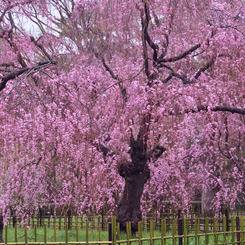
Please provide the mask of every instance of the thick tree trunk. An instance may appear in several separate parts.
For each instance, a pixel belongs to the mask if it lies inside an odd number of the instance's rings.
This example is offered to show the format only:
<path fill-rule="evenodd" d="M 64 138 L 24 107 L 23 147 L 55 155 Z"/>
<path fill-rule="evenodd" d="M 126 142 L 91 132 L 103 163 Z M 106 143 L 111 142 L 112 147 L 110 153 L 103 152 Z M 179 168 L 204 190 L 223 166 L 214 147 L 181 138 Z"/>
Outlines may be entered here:
<path fill-rule="evenodd" d="M 118 207 L 118 211 L 117 222 L 119 222 L 122 230 L 126 230 L 126 223 L 131 221 L 132 232 L 138 231 L 138 224 L 142 219 L 142 214 L 140 208 L 140 200 L 143 192 L 144 186 L 150 176 L 150 172 L 149 168 L 147 164 L 146 145 L 145 129 L 143 126 L 138 135 L 137 140 L 135 140 L 131 134 L 131 151 L 130 153 L 132 161 L 130 162 L 125 160 L 119 164 L 118 169 L 119 173 L 125 180 L 125 186 L 122 199 Z"/>
<path fill-rule="evenodd" d="M 140 208 L 140 200 L 143 192 L 144 186 L 144 185 L 149 177 L 150 172 L 148 167 L 146 167 L 143 171 L 137 174 L 133 174 L 128 176 L 125 176 L 125 186 L 123 196 L 121 201 L 118 207 L 118 213 L 117 220 L 120 224 L 121 229 L 124 230 L 126 229 L 126 222 L 131 222 L 132 231 L 134 232 L 138 230 L 138 224 L 142 219 L 142 214 Z"/>
<path fill-rule="evenodd" d="M 3 240 L 3 226 L 4 228 L 3 223 L 3 217 L 4 216 L 0 215 L 0 243 L 1 243 L 5 242 Z"/>

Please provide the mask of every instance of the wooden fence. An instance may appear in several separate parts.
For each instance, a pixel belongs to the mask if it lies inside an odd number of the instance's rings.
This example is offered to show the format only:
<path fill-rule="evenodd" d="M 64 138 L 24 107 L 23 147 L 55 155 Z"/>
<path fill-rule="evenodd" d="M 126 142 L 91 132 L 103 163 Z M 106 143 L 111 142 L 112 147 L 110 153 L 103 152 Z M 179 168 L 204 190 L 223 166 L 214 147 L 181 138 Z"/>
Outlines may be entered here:
<path fill-rule="evenodd" d="M 24 241 L 21 241 L 17 235 L 17 224 L 14 229 L 7 226 L 5 226 L 4 233 L 4 243 L 0 244 L 1 245 L 47 245 L 88 244 L 101 244 L 145 245 L 171 245 L 189 245 L 193 244 L 197 245 L 202 244 L 245 244 L 244 216 L 231 216 L 230 221 L 230 230 L 227 232 L 227 221 L 225 216 L 223 216 L 222 221 L 218 218 L 211 219 L 207 218 L 203 220 L 199 218 L 194 218 L 193 220 L 180 218 L 172 220 L 172 228 L 170 232 L 167 228 L 167 220 L 165 219 L 160 220 L 160 225 L 152 220 L 149 223 L 149 230 L 147 233 L 142 221 L 138 223 L 138 231 L 135 235 L 131 233 L 131 224 L 127 222 L 126 233 L 120 232 L 120 228 L 115 217 L 111 218 L 111 222 L 109 222 L 107 227 L 108 239 L 106 240 L 101 239 L 101 228 L 99 223 L 97 230 L 97 239 L 91 240 L 90 233 L 93 231 L 91 222 L 85 222 L 83 228 L 85 232 L 83 239 L 79 239 L 79 235 L 82 231 L 79 223 L 76 223 L 74 231 L 68 231 L 68 225 L 66 222 L 64 232 L 65 236 L 63 241 L 58 241 L 56 235 L 57 231 L 57 227 L 55 223 L 53 224 L 52 228 L 48 228 L 46 223 L 44 223 L 42 228 L 38 228 L 43 230 L 43 241 L 37 241 L 37 224 L 34 225 L 34 236 L 31 240 L 28 234 L 29 230 L 26 224 L 23 230 L 23 237 Z M 47 229 L 52 229 L 52 238 L 49 242 L 47 238 Z M 8 235 L 11 229 L 14 233 L 11 241 Z M 73 232 L 73 236 L 69 237 L 67 232 Z"/>
<path fill-rule="evenodd" d="M 45 223 L 48 228 L 56 226 L 57 230 L 64 230 L 67 224 L 69 230 L 75 230 L 77 225 L 79 229 L 84 229 L 88 220 L 89 224 L 89 229 L 98 229 L 99 226 L 101 230 L 108 230 L 108 223 L 110 220 L 110 218 L 106 216 L 81 216 L 73 216 L 71 212 L 67 212 L 67 216 L 53 216 L 49 213 L 41 213 L 41 215 L 37 215 L 28 220 L 26 223 L 29 227 L 34 228 L 36 224 L 36 227 L 42 227 Z M 203 230 L 205 225 L 205 217 L 201 217 L 197 214 L 193 212 L 187 216 L 183 216 L 180 212 L 178 214 L 174 213 L 164 213 L 159 216 L 149 215 L 142 220 L 142 228 L 150 231 L 150 221 L 154 220 L 155 227 L 160 230 L 162 220 L 166 220 L 166 229 L 169 233 L 173 230 L 174 220 L 182 218 L 185 218 L 186 222 L 187 229 L 194 232 L 195 226 L 195 219 L 199 218 L 198 219 L 200 223 L 200 229 Z M 241 211 L 232 212 L 225 209 L 224 214 L 220 213 L 218 217 L 213 216 L 212 218 L 209 218 L 210 227 L 209 228 L 213 230 L 216 217 L 216 222 L 220 231 L 224 225 L 224 216 L 226 219 L 226 230 L 229 231 L 232 225 L 231 222 L 232 222 L 231 217 L 235 216 L 239 217 L 245 214 Z M 22 225 L 22 219 L 14 216 L 9 218 L 8 223 L 8 227 L 14 227 L 17 225 Z"/>
<path fill-rule="evenodd" d="M 51 204 L 47 207 L 39 208 L 39 209 L 35 216 L 31 217 L 28 221 L 28 226 L 32 227 L 36 224 L 40 228 L 45 223 L 49 226 L 53 226 L 55 223 L 59 230 L 60 229 L 65 229 L 65 225 L 68 224 L 68 229 L 75 229 L 76 222 L 83 228 L 85 219 L 72 211 L 72 208 L 64 207 L 55 210 L 55 207 Z M 143 226 L 149 228 L 150 220 L 154 220 L 157 225 L 160 226 L 160 221 L 165 218 L 167 223 L 167 228 L 169 231 L 173 219 L 179 218 L 179 211 L 174 209 L 169 202 L 163 202 L 165 207 L 163 211 L 162 209 L 159 216 L 158 209 L 151 204 L 151 209 L 146 215 L 143 221 Z M 102 230 L 107 229 L 107 224 L 108 218 L 105 214 L 108 212 L 105 206 L 99 213 L 94 213 L 85 215 L 91 222 L 91 226 L 95 229 L 100 223 Z M 227 220 L 230 221 L 229 217 L 230 214 L 236 214 L 237 216 L 245 214 L 245 203 L 236 203 L 236 211 L 229 211 L 226 207 L 222 207 L 219 214 L 219 219 L 222 220 L 221 216 L 225 215 Z M 188 212 L 188 216 L 193 220 L 194 217 L 206 217 L 206 214 L 201 214 L 201 202 L 197 201 L 196 202 L 192 202 L 192 206 Z M 12 214 L 9 220 L 9 228 L 10 226 L 14 227 L 16 223 L 18 224 L 22 222 L 21 218 L 15 216 L 12 210 Z M 229 221 L 227 224 L 227 230 L 230 225 Z M 186 215 L 182 213 L 183 218 Z M 114 213 L 115 217 L 118 214 Z"/>

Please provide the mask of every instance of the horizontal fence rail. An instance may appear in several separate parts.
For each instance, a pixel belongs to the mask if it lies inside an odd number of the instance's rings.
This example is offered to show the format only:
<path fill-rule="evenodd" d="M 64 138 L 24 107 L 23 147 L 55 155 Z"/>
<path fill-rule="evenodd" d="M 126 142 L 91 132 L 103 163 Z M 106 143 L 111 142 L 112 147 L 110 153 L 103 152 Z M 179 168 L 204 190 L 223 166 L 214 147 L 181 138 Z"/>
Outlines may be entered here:
<path fill-rule="evenodd" d="M 87 221 L 89 225 L 89 229 L 97 230 L 100 229 L 103 231 L 108 229 L 108 222 L 110 219 L 109 217 L 97 216 L 89 216 L 85 217 L 81 216 L 72 216 L 70 213 L 70 216 L 60 216 L 56 217 L 49 214 L 42 215 L 33 217 L 26 222 L 27 226 L 33 229 L 36 227 L 42 227 L 45 225 L 49 228 L 55 227 L 58 230 L 65 230 L 67 225 L 68 230 L 76 230 L 78 225 L 78 229 L 85 229 Z M 177 214 L 165 213 L 159 217 L 155 216 L 150 216 L 142 220 L 142 230 L 150 230 L 150 221 L 154 220 L 155 229 L 161 230 L 161 221 L 164 220 L 166 221 L 166 232 L 173 232 L 174 221 L 181 217 L 185 219 L 186 224 L 186 228 L 188 232 L 195 232 L 195 220 L 197 219 L 199 223 L 200 227 L 200 231 L 204 232 L 205 228 L 205 223 L 206 218 L 197 216 L 194 212 L 187 216 L 181 216 L 181 213 Z M 224 221 L 224 216 L 226 219 L 226 231 L 230 230 L 232 226 L 232 217 L 236 216 L 238 217 L 244 215 L 241 211 L 233 213 L 225 209 L 224 215 L 220 215 L 216 217 L 209 218 L 209 230 L 212 231 L 214 230 L 216 225 L 219 231 L 223 231 Z M 9 228 L 23 225 L 21 218 L 10 217 L 8 221 L 8 226 Z"/>
<path fill-rule="evenodd" d="M 48 227 L 46 223 L 39 229 L 35 223 L 33 230 L 25 224 L 24 228 L 18 228 L 16 224 L 14 228 L 12 228 L 5 226 L 3 235 L 4 243 L 0 243 L 0 245 L 45 245 L 86 244 L 101 244 L 146 245 L 189 245 L 193 244 L 197 245 L 202 244 L 245 244 L 244 233 L 244 216 L 236 216 L 232 215 L 230 219 L 230 229 L 227 231 L 227 221 L 226 216 L 222 216 L 222 223 L 219 223 L 221 219 L 217 217 L 212 219 L 206 218 L 203 220 L 199 218 L 193 218 L 193 220 L 180 218 L 172 220 L 172 228 L 170 232 L 167 228 L 167 220 L 165 219 L 160 220 L 160 225 L 153 220 L 150 220 L 149 225 L 149 230 L 145 229 L 142 221 L 138 223 L 138 231 L 134 235 L 131 231 L 131 223 L 127 223 L 125 232 L 120 231 L 120 227 L 119 223 L 116 223 L 116 218 L 113 216 L 107 226 L 107 230 L 102 231 L 99 223 L 98 227 L 95 231 L 92 227 L 91 221 L 84 222 L 83 229 L 77 222 L 74 230 L 68 230 L 68 225 L 66 222 L 64 230 L 59 230 L 55 223 L 52 227 Z M 192 229 L 190 225 L 190 220 L 192 223 Z"/>
<path fill-rule="evenodd" d="M 79 216 L 75 213 L 74 213 L 72 208 L 64 207 L 56 209 L 51 203 L 48 207 L 40 207 L 37 213 L 33 216 L 23 222 L 23 220 L 19 217 L 15 216 L 14 208 L 11 213 L 11 217 L 9 217 L 8 222 L 9 227 L 15 227 L 15 223 L 20 224 L 27 223 L 29 227 L 34 228 L 35 223 L 38 227 L 42 227 L 44 223 L 49 227 L 56 225 L 57 229 L 65 229 L 66 224 L 68 224 L 68 229 L 75 229 L 76 224 L 79 224 L 79 227 L 82 229 L 86 221 L 86 216 L 89 219 L 91 228 L 98 229 L 98 225 L 100 224 L 102 230 L 108 229 L 107 225 L 109 218 L 105 215 L 107 212 L 105 207 L 98 213 L 92 212 L 92 214 L 87 213 L 84 217 Z M 150 220 L 154 220 L 157 226 L 160 227 L 162 219 L 166 219 L 167 226 L 167 230 L 171 231 L 173 223 L 173 220 L 180 217 L 178 210 L 174 210 L 174 207 L 167 202 L 163 202 L 165 206 L 164 210 L 161 210 L 160 215 L 157 208 L 152 207 L 151 211 L 147 213 L 143 221 L 143 227 L 149 230 Z M 227 231 L 231 226 L 231 221 L 229 216 L 236 214 L 237 216 L 241 215 L 245 215 L 245 203 L 237 203 L 236 206 L 236 211 L 229 211 L 226 207 L 222 207 L 219 213 L 219 218 L 220 222 L 219 226 L 222 226 L 222 216 L 225 215 L 227 220 Z M 210 212 L 201 213 L 201 202 L 195 201 L 197 202 L 193 202 L 191 207 L 187 214 L 190 219 L 190 225 L 192 230 L 193 222 L 194 218 L 201 217 L 201 223 L 204 223 L 204 219 L 208 214 L 211 218 L 214 213 L 210 216 Z M 180 216 L 185 217 L 184 212 Z M 114 215 L 117 216 L 116 212 Z"/>

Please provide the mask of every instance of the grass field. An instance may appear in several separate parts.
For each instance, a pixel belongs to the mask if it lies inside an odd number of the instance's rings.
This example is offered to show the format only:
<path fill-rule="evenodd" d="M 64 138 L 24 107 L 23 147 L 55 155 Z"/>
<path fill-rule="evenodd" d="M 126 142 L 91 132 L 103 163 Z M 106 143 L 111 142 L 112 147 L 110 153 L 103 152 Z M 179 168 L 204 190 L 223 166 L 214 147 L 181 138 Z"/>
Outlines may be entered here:
<path fill-rule="evenodd" d="M 7 243 L 18 242 L 25 242 L 27 237 L 27 242 L 37 242 L 41 243 L 48 242 L 59 242 L 64 243 L 67 238 L 67 242 L 86 241 L 86 236 L 87 236 L 89 241 L 108 241 L 108 231 L 88 230 L 88 234 L 86 234 L 86 230 L 78 230 L 78 232 L 75 230 L 67 230 L 67 237 L 65 230 L 55 230 L 51 228 L 45 227 L 47 228 L 41 227 L 43 228 L 30 229 L 26 229 L 18 228 L 17 229 L 11 228 L 7 228 Z M 196 244 L 224 244 L 224 236 L 221 234 L 216 236 L 212 235 L 207 236 L 203 235 L 204 236 L 196 237 L 183 238 L 183 244 L 193 245 Z M 172 234 L 165 234 L 168 238 L 163 240 L 163 244 L 169 245 L 172 244 L 178 244 L 179 238 L 173 238 Z M 234 235 L 226 235 L 226 244 L 230 244 L 236 240 L 236 236 Z M 150 232 L 146 230 L 142 232 L 142 238 L 148 238 L 151 236 Z M 154 238 L 161 237 L 161 231 L 154 231 Z M 127 240 L 127 237 L 125 233 L 120 233 L 120 240 Z M 162 245 L 161 240 L 155 240 L 153 245 Z M 142 242 L 143 245 L 152 244 L 150 239 Z M 138 240 L 130 243 L 133 245 L 139 244 Z M 136 235 L 132 239 L 137 239 L 137 232 Z M 125 242 L 120 244 L 126 245 L 127 243 Z M 2 236 L 5 238 L 5 231 Z"/>

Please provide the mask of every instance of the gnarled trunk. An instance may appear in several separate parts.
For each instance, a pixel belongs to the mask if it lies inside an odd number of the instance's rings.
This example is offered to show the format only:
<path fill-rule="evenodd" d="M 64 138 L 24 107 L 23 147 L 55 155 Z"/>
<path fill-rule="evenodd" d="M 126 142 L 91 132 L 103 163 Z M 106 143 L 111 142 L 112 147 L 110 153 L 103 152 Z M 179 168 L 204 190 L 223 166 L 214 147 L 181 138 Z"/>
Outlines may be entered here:
<path fill-rule="evenodd" d="M 142 214 L 140 208 L 140 200 L 143 192 L 144 186 L 144 185 L 149 177 L 150 171 L 147 165 L 143 171 L 138 173 L 125 176 L 125 186 L 123 196 L 121 201 L 118 207 L 118 213 L 117 220 L 120 224 L 121 229 L 124 230 L 126 229 L 126 222 L 131 222 L 131 226 L 133 232 L 138 230 L 138 224 L 142 219 Z"/>
<path fill-rule="evenodd" d="M 126 160 L 120 163 L 118 167 L 119 173 L 125 180 L 125 186 L 122 199 L 118 207 L 118 211 L 117 222 L 119 222 L 122 230 L 126 230 L 126 222 L 131 222 L 132 233 L 138 230 L 138 222 L 142 220 L 142 214 L 140 208 L 140 200 L 143 192 L 144 186 L 150 176 L 150 170 L 147 164 L 147 157 L 146 152 L 147 144 L 146 146 L 147 137 L 146 130 L 147 128 L 143 126 L 140 131 L 138 135 L 137 140 L 134 140 L 133 135 L 131 135 L 130 143 L 131 149 L 130 153 L 132 161 L 130 162 Z"/>

